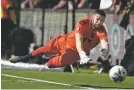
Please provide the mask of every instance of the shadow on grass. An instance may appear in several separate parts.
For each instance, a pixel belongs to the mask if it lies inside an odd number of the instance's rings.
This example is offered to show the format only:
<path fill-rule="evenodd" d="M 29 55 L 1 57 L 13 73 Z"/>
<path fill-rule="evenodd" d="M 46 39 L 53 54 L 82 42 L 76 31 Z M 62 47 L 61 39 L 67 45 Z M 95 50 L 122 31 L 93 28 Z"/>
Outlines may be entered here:
<path fill-rule="evenodd" d="M 134 88 L 126 88 L 114 87 L 110 86 L 112 87 L 106 86 L 98 86 L 86 85 L 77 85 L 83 87 L 87 87 L 88 88 L 89 87 L 94 88 L 98 89 L 96 88 L 103 89 L 134 89 Z"/>

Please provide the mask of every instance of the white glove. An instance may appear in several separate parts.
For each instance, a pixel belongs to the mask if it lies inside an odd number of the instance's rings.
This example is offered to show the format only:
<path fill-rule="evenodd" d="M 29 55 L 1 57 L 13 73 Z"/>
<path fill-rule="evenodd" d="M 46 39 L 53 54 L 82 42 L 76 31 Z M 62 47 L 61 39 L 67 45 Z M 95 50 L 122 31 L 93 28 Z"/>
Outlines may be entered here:
<path fill-rule="evenodd" d="M 87 62 L 92 60 L 93 59 L 89 58 L 89 55 L 88 57 L 84 51 L 82 51 L 79 53 L 80 59 L 80 64 L 84 64 L 89 63 Z"/>
<path fill-rule="evenodd" d="M 101 49 L 100 52 L 101 50 L 101 55 L 102 55 L 104 59 L 108 59 L 109 55 L 109 50 L 107 49 Z"/>

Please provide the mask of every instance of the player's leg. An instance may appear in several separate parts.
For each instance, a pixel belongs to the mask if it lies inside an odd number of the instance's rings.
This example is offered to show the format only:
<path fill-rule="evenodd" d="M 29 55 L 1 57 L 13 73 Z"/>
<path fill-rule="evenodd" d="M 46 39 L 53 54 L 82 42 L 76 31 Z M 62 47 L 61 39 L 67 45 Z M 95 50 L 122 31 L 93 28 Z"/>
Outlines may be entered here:
<path fill-rule="evenodd" d="M 76 52 L 70 49 L 68 49 L 66 50 L 59 55 L 52 58 L 47 62 L 47 66 L 50 68 L 55 68 L 65 66 L 70 65 L 74 63 L 80 59 L 79 54 Z"/>
<path fill-rule="evenodd" d="M 19 62 L 26 61 L 30 58 L 36 56 L 40 54 L 50 54 L 55 55 L 59 53 L 58 45 L 58 41 L 57 41 L 59 37 L 60 39 L 60 36 L 59 36 L 55 38 L 50 40 L 47 45 L 46 45 L 42 47 L 38 48 L 31 53 L 27 55 L 23 56 L 19 56 L 11 58 L 10 61 L 10 62 L 14 63 Z"/>
<path fill-rule="evenodd" d="M 32 52 L 32 56 L 34 56 L 41 53 L 47 54 L 45 53 L 55 55 L 59 52 L 59 50 L 57 46 L 58 42 L 57 41 L 58 37 L 55 38 L 50 40 L 47 44 L 47 45 L 44 46 L 37 49 Z"/>

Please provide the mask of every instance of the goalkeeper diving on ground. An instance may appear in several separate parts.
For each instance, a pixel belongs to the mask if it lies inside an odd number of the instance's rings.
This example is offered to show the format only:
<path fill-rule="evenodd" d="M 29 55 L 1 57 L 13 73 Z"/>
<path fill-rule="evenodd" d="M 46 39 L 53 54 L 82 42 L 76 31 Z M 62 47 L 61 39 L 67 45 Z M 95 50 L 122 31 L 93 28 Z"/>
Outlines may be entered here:
<path fill-rule="evenodd" d="M 67 34 L 62 34 L 58 36 L 52 37 L 51 39 L 46 45 L 36 49 L 37 50 L 31 51 L 33 52 L 29 54 L 24 56 L 11 57 L 10 60 L 10 62 L 15 63 L 25 61 L 32 57 L 36 56 L 40 54 L 49 54 L 53 56 L 53 57 L 48 60 L 48 62 L 43 66 L 50 68 L 54 68 L 66 66 L 70 65 L 78 61 L 81 63 L 79 64 L 85 64 L 93 60 L 88 56 L 90 55 L 90 51 L 100 43 L 102 48 L 101 51 L 101 53 L 104 59 L 107 59 L 109 55 L 108 43 L 106 30 L 105 29 L 103 25 L 103 24 L 105 20 L 106 15 L 104 11 L 102 10 L 96 10 L 91 17 L 81 20 L 78 23 L 73 31 Z"/>

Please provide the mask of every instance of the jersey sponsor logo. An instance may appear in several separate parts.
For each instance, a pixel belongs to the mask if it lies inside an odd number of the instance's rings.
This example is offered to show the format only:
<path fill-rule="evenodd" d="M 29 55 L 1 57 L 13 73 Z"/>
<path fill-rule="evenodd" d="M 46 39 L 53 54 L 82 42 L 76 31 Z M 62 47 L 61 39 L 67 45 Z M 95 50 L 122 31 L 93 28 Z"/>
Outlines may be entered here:
<path fill-rule="evenodd" d="M 90 43 L 94 38 L 94 33 L 91 32 L 91 36 L 90 37 L 91 39 L 84 37 L 83 42 L 89 41 L 87 42 Z"/>
<path fill-rule="evenodd" d="M 94 38 L 94 34 L 92 32 L 90 37 L 93 38 Z"/>
<path fill-rule="evenodd" d="M 89 44 L 92 40 L 89 39 L 84 37 L 83 42 L 88 42 Z"/>

